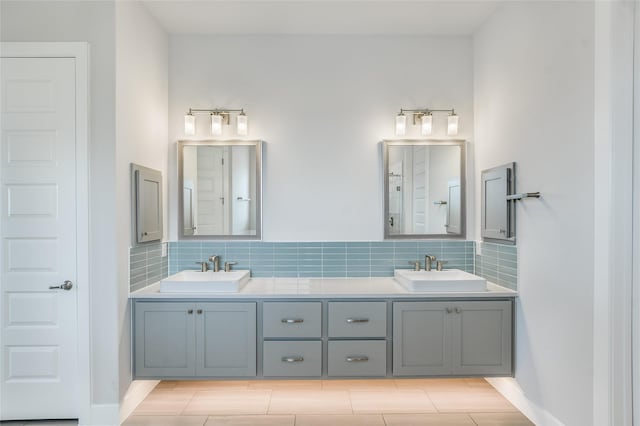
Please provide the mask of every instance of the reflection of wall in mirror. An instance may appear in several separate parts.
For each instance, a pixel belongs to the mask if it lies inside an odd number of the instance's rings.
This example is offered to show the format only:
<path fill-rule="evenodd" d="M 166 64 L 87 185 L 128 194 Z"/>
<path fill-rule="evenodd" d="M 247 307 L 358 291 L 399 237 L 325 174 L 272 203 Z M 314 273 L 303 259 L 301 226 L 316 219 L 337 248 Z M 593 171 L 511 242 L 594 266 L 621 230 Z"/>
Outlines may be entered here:
<path fill-rule="evenodd" d="M 449 182 L 453 179 L 459 178 L 460 170 L 460 148 L 449 146 L 430 146 L 429 181 L 429 196 L 427 204 L 429 210 L 428 219 L 428 226 L 425 233 L 430 234 L 442 234 L 448 232 L 446 227 L 448 210 L 451 206 L 449 203 Z M 442 201 L 447 202 L 447 204 L 436 204 Z"/>
<path fill-rule="evenodd" d="M 185 147 L 183 151 L 183 213 L 184 235 L 193 235 L 197 233 L 197 218 L 195 214 L 197 211 L 197 152 L 196 147 Z"/>
<path fill-rule="evenodd" d="M 232 226 L 231 230 L 233 235 L 255 235 L 256 231 L 255 219 L 256 215 L 255 178 L 256 151 L 254 147 L 248 146 L 235 146 L 232 148 L 231 171 L 231 183 L 232 188 L 231 192 Z"/>

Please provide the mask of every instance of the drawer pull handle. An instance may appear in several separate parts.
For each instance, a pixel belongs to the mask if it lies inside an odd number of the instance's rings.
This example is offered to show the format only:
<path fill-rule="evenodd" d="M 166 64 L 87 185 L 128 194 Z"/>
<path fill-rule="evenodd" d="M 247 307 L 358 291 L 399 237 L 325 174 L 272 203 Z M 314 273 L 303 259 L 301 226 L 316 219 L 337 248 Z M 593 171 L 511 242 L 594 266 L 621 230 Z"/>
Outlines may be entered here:
<path fill-rule="evenodd" d="M 365 362 L 369 360 L 369 357 L 367 356 L 347 356 L 345 361 L 350 363 L 353 362 Z"/>
<path fill-rule="evenodd" d="M 281 361 L 287 363 L 293 363 L 302 362 L 304 361 L 304 357 L 300 356 L 286 356 L 281 358 Z"/>
<path fill-rule="evenodd" d="M 347 317 L 346 322 L 350 324 L 357 323 L 367 323 L 369 322 L 369 318 L 348 318 Z"/>
<path fill-rule="evenodd" d="M 304 321 L 304 319 L 300 318 L 292 318 L 286 319 L 288 318 L 285 318 L 281 319 L 281 322 L 287 324 L 292 324 L 303 323 Z"/>

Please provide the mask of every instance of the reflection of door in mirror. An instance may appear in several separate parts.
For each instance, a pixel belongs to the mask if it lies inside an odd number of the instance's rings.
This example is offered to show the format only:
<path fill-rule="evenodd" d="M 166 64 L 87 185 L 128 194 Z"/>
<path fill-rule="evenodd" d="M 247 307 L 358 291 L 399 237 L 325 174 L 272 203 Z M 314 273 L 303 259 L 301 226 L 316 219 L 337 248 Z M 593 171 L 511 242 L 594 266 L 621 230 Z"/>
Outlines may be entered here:
<path fill-rule="evenodd" d="M 227 166 L 229 154 L 229 147 L 209 146 L 198 146 L 197 151 L 197 198 L 197 224 L 196 235 L 203 235 L 230 234 L 229 226 L 230 206 L 228 190 L 229 171 Z"/>
<path fill-rule="evenodd" d="M 394 234 L 399 233 L 403 233 L 403 202 L 402 161 L 396 161 L 389 164 L 389 173 L 388 177 L 389 181 L 389 215 L 388 220 L 390 233 Z"/>
<path fill-rule="evenodd" d="M 448 187 L 447 214 L 447 220 L 445 225 L 447 233 L 452 233 L 459 234 L 461 231 L 461 206 L 460 202 L 461 198 L 461 190 L 460 179 L 455 179 L 449 180 Z"/>
<path fill-rule="evenodd" d="M 388 206 L 385 228 L 388 236 L 434 236 L 461 235 L 463 231 L 462 221 L 464 216 L 462 211 L 463 201 L 462 181 L 461 174 L 463 170 L 463 146 L 460 142 L 416 141 L 388 142 L 386 151 L 387 183 L 386 206 Z"/>
<path fill-rule="evenodd" d="M 261 222 L 260 217 L 261 198 L 260 181 L 261 141 L 180 141 L 178 146 L 179 168 L 179 180 L 182 190 L 179 197 L 181 204 L 179 215 L 181 230 L 181 237 L 194 238 L 218 238 L 255 239 L 260 237 Z"/>

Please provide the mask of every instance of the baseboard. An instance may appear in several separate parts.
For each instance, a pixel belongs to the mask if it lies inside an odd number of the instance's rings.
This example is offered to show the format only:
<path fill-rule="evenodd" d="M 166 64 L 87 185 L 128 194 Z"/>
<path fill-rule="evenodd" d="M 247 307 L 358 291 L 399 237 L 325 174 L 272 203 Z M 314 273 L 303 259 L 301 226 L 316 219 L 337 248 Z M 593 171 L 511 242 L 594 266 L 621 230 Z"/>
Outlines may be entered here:
<path fill-rule="evenodd" d="M 140 404 L 159 382 L 158 380 L 136 380 L 131 383 L 123 399 L 120 409 L 119 419 L 121 423 L 132 414 L 136 407 Z"/>
<path fill-rule="evenodd" d="M 547 411 L 531 401 L 526 397 L 515 379 L 511 378 L 486 378 L 487 381 L 510 402 L 537 426 L 563 426 L 565 425 Z"/>
<path fill-rule="evenodd" d="M 120 424 L 119 417 L 119 404 L 91 404 L 89 418 L 79 418 L 79 426 L 117 426 Z"/>

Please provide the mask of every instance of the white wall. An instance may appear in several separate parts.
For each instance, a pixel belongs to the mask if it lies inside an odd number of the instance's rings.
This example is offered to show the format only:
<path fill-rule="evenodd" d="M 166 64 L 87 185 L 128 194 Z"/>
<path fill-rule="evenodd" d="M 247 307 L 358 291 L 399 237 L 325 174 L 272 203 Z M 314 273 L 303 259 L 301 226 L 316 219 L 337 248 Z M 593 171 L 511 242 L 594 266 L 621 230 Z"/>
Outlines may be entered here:
<path fill-rule="evenodd" d="M 546 419 L 539 418 L 539 424 L 549 424 L 548 419 L 554 417 L 566 425 L 592 425 L 593 383 L 593 350 L 594 174 L 594 71 L 594 19 L 593 4 L 572 2 L 564 3 L 509 2 L 501 5 L 474 37 L 474 94 L 477 183 L 481 170 L 513 161 L 517 162 L 517 191 L 540 191 L 544 198 L 521 201 L 517 208 L 517 238 L 519 250 L 519 300 L 516 311 L 516 380 L 528 400 L 552 415 Z"/>
<path fill-rule="evenodd" d="M 1 1 L 1 41 L 88 41 L 90 45 L 90 134 L 89 146 L 90 164 L 90 260 L 91 291 L 92 371 L 92 401 L 96 404 L 113 404 L 118 402 L 117 354 L 113 349 L 118 343 L 116 324 L 117 295 L 115 290 L 117 281 L 115 199 L 115 76 L 115 7 L 113 1 L 73 2 L 55 1 Z"/>
<path fill-rule="evenodd" d="M 130 164 L 134 163 L 162 171 L 163 177 L 164 223 L 165 235 L 167 227 L 167 172 L 168 157 L 167 134 L 168 86 L 168 38 L 143 5 L 136 1 L 116 2 L 116 129 L 116 190 L 118 285 L 118 314 L 120 398 L 124 395 L 131 381 L 130 308 L 128 301 L 129 291 L 129 248 L 132 243 L 131 226 Z"/>
<path fill-rule="evenodd" d="M 460 138 L 471 139 L 473 132 L 472 46 L 470 37 L 280 36 L 170 36 L 169 122 L 171 195 L 176 194 L 175 163 L 175 142 L 183 138 L 183 117 L 188 108 L 244 107 L 249 115 L 249 139 L 265 139 L 263 220 L 264 239 L 268 241 L 359 240 L 380 240 L 383 234 L 381 163 L 378 142 L 384 138 L 394 138 L 394 116 L 401 107 L 454 107 L 460 116 Z M 171 196 L 169 239 L 177 239 L 177 199 Z M 434 119 L 434 137 L 445 137 L 446 115 L 436 115 Z M 198 116 L 198 138 L 207 139 L 207 116 Z M 417 125 L 408 136 L 419 137 Z M 223 137 L 235 137 L 231 131 Z"/>

